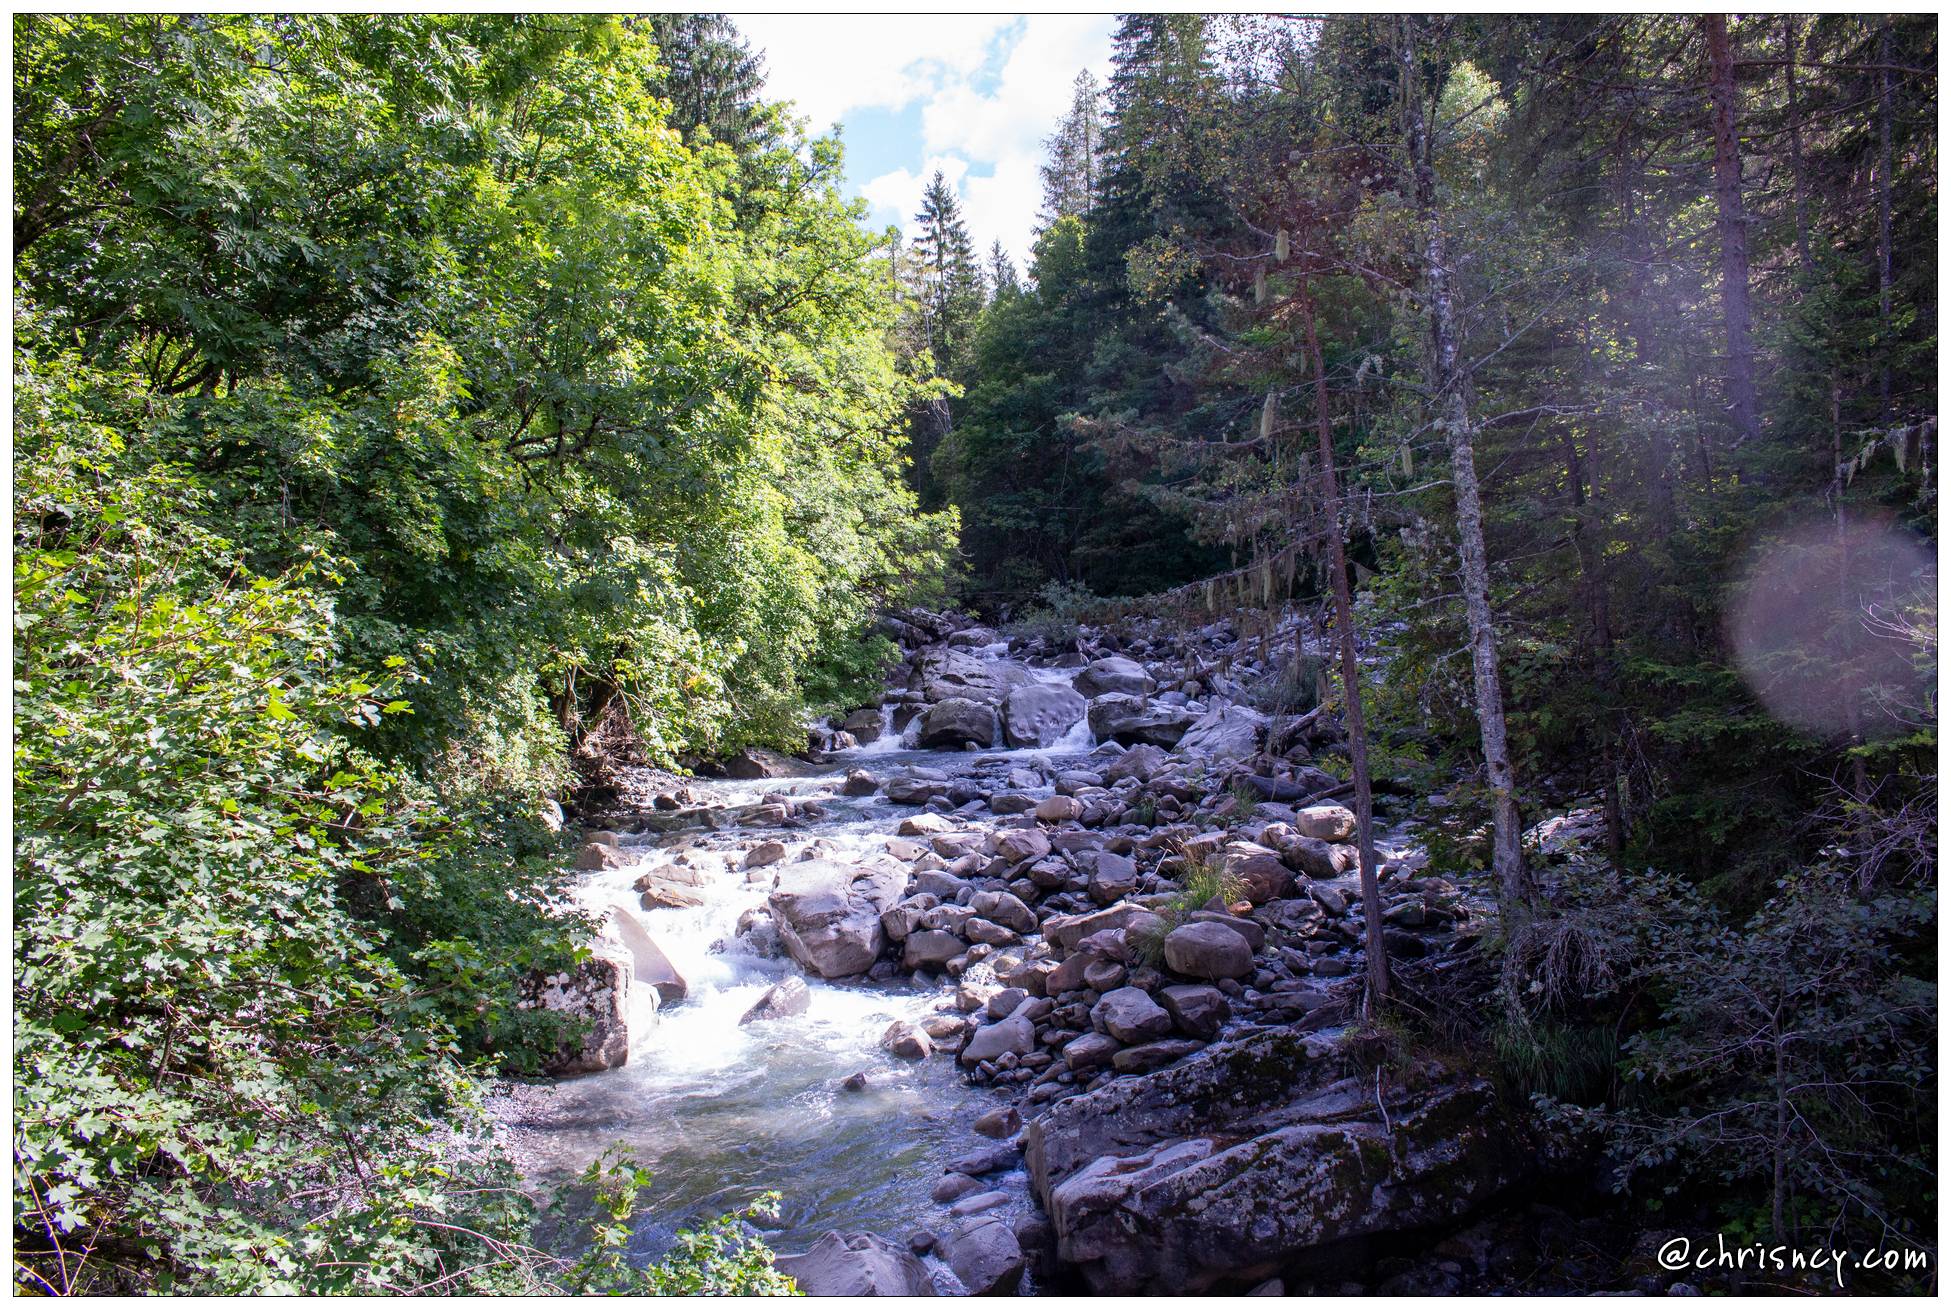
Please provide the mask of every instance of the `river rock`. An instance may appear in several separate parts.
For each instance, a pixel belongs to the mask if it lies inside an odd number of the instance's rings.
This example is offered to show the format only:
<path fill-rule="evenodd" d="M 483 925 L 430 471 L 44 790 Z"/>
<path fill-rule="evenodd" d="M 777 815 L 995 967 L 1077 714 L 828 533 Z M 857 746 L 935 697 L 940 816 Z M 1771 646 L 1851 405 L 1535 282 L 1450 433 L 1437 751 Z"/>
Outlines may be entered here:
<path fill-rule="evenodd" d="M 1087 887 L 1088 894 L 1098 905 L 1107 906 L 1114 904 L 1135 892 L 1138 884 L 1138 867 L 1131 858 L 1106 851 L 1095 852 Z"/>
<path fill-rule="evenodd" d="M 903 889 L 907 876 L 899 871 L 816 860 L 785 866 L 768 902 L 787 953 L 804 968 L 827 979 L 865 973 L 880 955 L 886 941 L 880 915 L 894 904 Z"/>
<path fill-rule="evenodd" d="M 1180 1032 L 1192 1038 L 1209 1040 L 1216 1036 L 1230 1015 L 1230 1006 L 1224 994 L 1214 987 L 1200 984 L 1182 984 L 1165 987 L 1159 992 L 1158 999 Z"/>
<path fill-rule="evenodd" d="M 632 857 L 614 843 L 591 840 L 585 842 L 579 850 L 574 864 L 577 871 L 600 871 L 625 867 L 632 862 Z"/>
<path fill-rule="evenodd" d="M 881 1039 L 881 1047 L 900 1058 L 914 1060 L 926 1059 L 931 1053 L 933 1048 L 929 1036 L 917 1026 L 897 1020 L 885 1030 Z"/>
<path fill-rule="evenodd" d="M 879 707 L 870 707 L 856 710 L 846 716 L 839 725 L 839 729 L 852 735 L 858 743 L 864 745 L 878 740 L 884 730 L 882 712 Z"/>
<path fill-rule="evenodd" d="M 998 856 L 1014 864 L 1041 859 L 1050 853 L 1051 844 L 1047 835 L 1038 828 L 1000 828 L 993 835 L 993 845 Z"/>
<path fill-rule="evenodd" d="M 1047 684 L 1016 687 L 1008 693 L 1001 705 L 1001 720 L 1005 742 L 1012 747 L 1037 747 L 1055 745 L 1085 715 L 1087 703 L 1084 697 L 1068 687 Z"/>
<path fill-rule="evenodd" d="M 985 1060 L 992 1061 L 1004 1054 L 1011 1053 L 1021 1056 L 1029 1054 L 1035 1049 L 1035 1031 L 1031 1021 L 1021 1016 L 1013 1016 L 978 1029 L 968 1040 L 959 1055 L 961 1064 L 971 1067 Z"/>
<path fill-rule="evenodd" d="M 856 768 L 848 770 L 840 787 L 842 795 L 854 797 L 863 797 L 873 795 L 880 787 L 874 776 L 863 769 Z"/>
<path fill-rule="evenodd" d="M 1055 795 L 1038 802 L 1033 811 L 1035 817 L 1042 822 L 1057 823 L 1075 820 L 1083 815 L 1084 805 L 1075 797 L 1063 795 Z"/>
<path fill-rule="evenodd" d="M 740 1026 L 786 1018 L 806 1013 L 810 1007 L 810 989 L 803 978 L 793 975 L 772 986 L 739 1020 Z"/>
<path fill-rule="evenodd" d="M 1163 1040 L 1126 1048 L 1117 1052 L 1112 1059 L 1112 1067 L 1119 1073 L 1144 1073 L 1161 1068 L 1205 1047 L 1206 1042 L 1179 1038 Z"/>
<path fill-rule="evenodd" d="M 967 745 L 989 747 L 996 738 L 998 725 L 997 714 L 991 705 L 960 697 L 942 701 L 932 706 L 924 717 L 916 744 L 925 749 L 955 748 Z"/>
<path fill-rule="evenodd" d="M 1226 875 L 1237 883 L 1244 898 L 1255 905 L 1262 905 L 1285 894 L 1293 882 L 1292 873 L 1280 854 L 1256 843 L 1238 841 L 1226 843 L 1221 855 Z"/>
<path fill-rule="evenodd" d="M 1133 747 L 1114 759 L 1104 768 L 1102 776 L 1105 783 L 1113 783 L 1129 777 L 1143 783 L 1149 781 L 1169 765 L 1170 757 L 1162 748 L 1147 744 L 1142 744 Z"/>
<path fill-rule="evenodd" d="M 605 932 L 613 936 L 630 954 L 635 981 L 651 987 L 658 995 L 660 1005 L 674 1004 L 686 998 L 689 987 L 676 968 L 634 914 L 625 907 L 613 906 L 605 924 Z"/>
<path fill-rule="evenodd" d="M 1126 657 L 1110 656 L 1093 661 L 1075 675 L 1072 686 L 1084 697 L 1093 698 L 1109 693 L 1141 695 L 1153 692 L 1157 684 L 1141 665 Z"/>
<path fill-rule="evenodd" d="M 1092 1008 L 1090 1014 L 1093 1026 L 1127 1044 L 1145 1042 L 1168 1035 L 1172 1030 L 1173 1022 L 1169 1014 L 1155 1003 L 1147 993 L 1135 987 L 1123 987 L 1107 992 Z"/>
<path fill-rule="evenodd" d="M 1267 721 L 1265 716 L 1243 706 L 1224 705 L 1214 707 L 1192 725 L 1176 745 L 1181 754 L 1217 760 L 1244 759 L 1257 753 L 1266 737 Z"/>
<path fill-rule="evenodd" d="M 952 1172 L 944 1174 L 931 1191 L 931 1199 L 943 1204 L 947 1204 L 967 1194 L 981 1190 L 984 1185 L 976 1179 L 960 1173 Z"/>
<path fill-rule="evenodd" d="M 786 850 L 784 843 L 776 840 L 769 840 L 761 843 L 748 852 L 744 858 L 741 867 L 746 870 L 761 868 L 777 863 L 785 858 Z"/>
<path fill-rule="evenodd" d="M 1009 1223 L 1001 1216 L 986 1214 L 970 1220 L 948 1233 L 940 1242 L 938 1252 L 972 1295 L 1014 1294 L 1026 1264 L 1022 1249 Z"/>
<path fill-rule="evenodd" d="M 1198 717 L 1185 707 L 1128 695 L 1110 694 L 1093 699 L 1088 710 L 1089 729 L 1100 741 L 1111 740 L 1129 746 L 1148 744 L 1164 747 L 1175 746 Z"/>
<path fill-rule="evenodd" d="M 1001 704 L 1012 689 L 1037 685 L 1037 677 L 1025 666 L 1008 660 L 985 660 L 958 650 L 938 647 L 925 651 L 919 662 L 918 673 L 920 689 L 928 702 L 935 703 L 958 699 L 974 701 L 993 708 Z"/>
<path fill-rule="evenodd" d="M 1351 810 L 1339 805 L 1327 804 L 1297 809 L 1292 827 L 1303 836 L 1327 842 L 1343 842 L 1354 836 L 1357 818 Z"/>
<path fill-rule="evenodd" d="M 793 1278 L 800 1291 L 809 1296 L 932 1296 L 935 1292 L 926 1267 L 911 1251 L 873 1234 L 828 1232 L 806 1252 L 775 1256 L 774 1267 Z"/>
<path fill-rule="evenodd" d="M 1034 932 L 1038 926 L 1036 915 L 1021 899 L 1012 893 L 1000 891 L 978 892 L 972 899 L 970 907 L 977 915 L 1020 933 Z"/>
<path fill-rule="evenodd" d="M 816 768 L 771 750 L 760 748 L 746 748 L 735 753 L 720 762 L 720 769 L 727 778 L 747 780 L 808 776 L 818 771 Z"/>
<path fill-rule="evenodd" d="M 569 972 L 538 976 L 525 985 L 522 1008 L 539 1008 L 589 1022 L 588 1031 L 579 1043 L 562 1045 L 543 1063 L 546 1071 L 557 1076 L 596 1072 L 624 1065 L 629 1055 L 628 1002 L 632 981 L 632 964 L 622 948 L 598 941 L 594 953 Z"/>
<path fill-rule="evenodd" d="M 903 836 L 930 837 L 955 831 L 955 823 L 942 815 L 930 812 L 909 816 L 900 821 L 897 831 Z"/>
<path fill-rule="evenodd" d="M 1454 1074 L 1385 1083 L 1386 1122 L 1376 1108 L 1373 1085 L 1328 1043 L 1278 1028 L 1208 1048 L 1156 1073 L 1111 1081 L 1091 1092 L 1059 1101 L 1025 1130 L 1032 1185 L 1054 1225 L 1061 1257 L 1099 1294 L 1186 1294 L 1226 1283 L 1247 1286 L 1336 1243 L 1440 1227 L 1461 1219 L 1512 1182 L 1532 1153 L 1519 1147 L 1487 1080 Z"/>
<path fill-rule="evenodd" d="M 1010 1138 L 1021 1128 L 1022 1120 L 1020 1113 L 1014 1106 L 1004 1106 L 987 1112 L 976 1119 L 971 1126 L 977 1134 L 996 1139 Z"/>
<path fill-rule="evenodd" d="M 1116 1039 L 1104 1033 L 1090 1032 L 1082 1035 L 1065 1044 L 1062 1052 L 1065 1065 L 1074 1072 L 1084 1073 L 1109 1065 L 1122 1045 Z"/>
<path fill-rule="evenodd" d="M 909 933 L 904 944 L 902 958 L 903 967 L 911 971 L 926 969 L 940 971 L 949 961 L 967 950 L 967 944 L 957 935 L 940 929 Z"/>
<path fill-rule="evenodd" d="M 1253 973 L 1253 952 L 1244 937 L 1225 925 L 1211 922 L 1194 922 L 1175 928 L 1164 938 L 1164 958 L 1169 969 L 1181 975 L 1205 979 L 1241 978 Z"/>

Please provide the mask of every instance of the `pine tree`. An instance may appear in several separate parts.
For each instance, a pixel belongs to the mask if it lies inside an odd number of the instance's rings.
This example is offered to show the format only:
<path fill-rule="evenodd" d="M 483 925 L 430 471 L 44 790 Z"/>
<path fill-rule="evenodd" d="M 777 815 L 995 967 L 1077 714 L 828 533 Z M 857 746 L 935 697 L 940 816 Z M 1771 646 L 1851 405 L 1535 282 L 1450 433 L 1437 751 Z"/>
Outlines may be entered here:
<path fill-rule="evenodd" d="M 968 341 L 981 301 L 981 276 L 956 196 L 941 170 L 937 170 L 924 192 L 915 220 L 918 231 L 911 245 L 917 296 L 923 317 L 923 338 L 935 357 L 936 368 L 946 376 L 952 371 Z"/>
<path fill-rule="evenodd" d="M 1011 257 L 1000 241 L 996 240 L 992 244 L 987 266 L 988 289 L 991 302 L 1005 293 L 1020 290 L 1018 273 Z"/>
<path fill-rule="evenodd" d="M 1081 70 L 1074 81 L 1071 107 L 1059 127 L 1044 143 L 1048 157 L 1040 169 L 1044 192 L 1040 224 L 1046 227 L 1060 217 L 1081 215 L 1089 211 L 1098 199 L 1103 167 L 1104 137 L 1103 92 L 1090 70 Z"/>

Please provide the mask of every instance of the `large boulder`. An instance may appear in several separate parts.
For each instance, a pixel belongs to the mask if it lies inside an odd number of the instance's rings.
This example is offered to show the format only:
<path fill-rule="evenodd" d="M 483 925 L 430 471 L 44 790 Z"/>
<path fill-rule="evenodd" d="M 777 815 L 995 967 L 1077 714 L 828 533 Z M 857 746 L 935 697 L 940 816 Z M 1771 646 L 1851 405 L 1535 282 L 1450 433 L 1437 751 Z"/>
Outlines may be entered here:
<path fill-rule="evenodd" d="M 1374 1083 L 1346 1062 L 1332 1041 L 1271 1028 L 1209 1048 L 1156 1073 L 1118 1080 L 1054 1105 L 1025 1129 L 1027 1159 L 1033 1187 L 1054 1224 L 1059 1254 L 1099 1294 L 1185 1294 L 1226 1286 L 1242 1290 L 1330 1245 L 1453 1224 L 1511 1184 L 1527 1158 L 1488 1081 L 1431 1068 L 1384 1083 L 1379 1111 Z"/>
<path fill-rule="evenodd" d="M 1172 972 L 1185 976 L 1204 979 L 1240 978 L 1252 974 L 1254 967 L 1254 953 L 1243 936 L 1228 926 L 1214 922 L 1192 922 L 1175 928 L 1164 937 L 1164 956 L 1166 965 Z"/>
<path fill-rule="evenodd" d="M 1346 807 L 1332 804 L 1305 807 L 1297 810 L 1293 824 L 1294 829 L 1304 837 L 1333 843 L 1346 841 L 1354 835 L 1357 824 L 1356 815 Z"/>
<path fill-rule="evenodd" d="M 1189 728 L 1176 745 L 1181 754 L 1219 760 L 1244 759 L 1257 753 L 1266 737 L 1267 720 L 1264 715 L 1242 706 L 1225 705 L 1212 708 Z"/>
<path fill-rule="evenodd" d="M 1026 1262 L 1020 1243 L 1008 1221 L 1002 1215 L 982 1214 L 968 1220 L 941 1238 L 938 1252 L 972 1296 L 1009 1295 L 1016 1293 Z"/>
<path fill-rule="evenodd" d="M 923 720 L 916 744 L 925 749 L 956 748 L 966 745 L 989 747 L 995 740 L 998 721 L 994 707 L 971 699 L 958 697 L 944 700 L 930 707 Z"/>
<path fill-rule="evenodd" d="M 931 1296 L 935 1294 L 926 1266 L 906 1248 L 867 1232 L 844 1234 L 829 1231 L 805 1253 L 778 1255 L 773 1267 L 793 1278 L 799 1290 L 809 1296 Z"/>
<path fill-rule="evenodd" d="M 1143 989 L 1127 986 L 1107 992 L 1092 1008 L 1090 1014 L 1094 1026 L 1127 1044 L 1145 1043 L 1169 1034 L 1173 1028 L 1173 1019 Z"/>
<path fill-rule="evenodd" d="M 1077 722 L 1085 716 L 1087 705 L 1085 698 L 1068 687 L 1048 683 L 1012 688 L 1001 704 L 1001 718 L 1005 743 L 1013 747 L 1033 747 L 1050 746 L 1061 740 Z"/>
<path fill-rule="evenodd" d="M 876 962 L 886 942 L 880 915 L 899 899 L 906 882 L 905 872 L 816 860 L 784 866 L 768 902 L 783 944 L 790 956 L 808 971 L 829 979 L 864 973 Z"/>
<path fill-rule="evenodd" d="M 598 1072 L 623 1065 L 628 1059 L 630 1040 L 628 1014 L 634 967 L 623 947 L 599 940 L 592 955 L 568 972 L 535 976 L 528 981 L 518 1002 L 519 1008 L 547 1010 L 587 1022 L 589 1028 L 581 1040 L 564 1042 L 544 1063 L 545 1071 L 556 1076 Z"/>
<path fill-rule="evenodd" d="M 605 924 L 605 935 L 614 937 L 628 952 L 632 961 L 635 980 L 654 989 L 658 994 L 660 1005 L 676 1004 L 688 995 L 688 984 L 632 911 L 622 906 L 612 906 Z"/>
<path fill-rule="evenodd" d="M 1109 693 L 1144 695 L 1156 690 L 1156 682 L 1137 661 L 1119 656 L 1110 656 L 1093 661 L 1075 675 L 1072 686 L 1085 697 L 1096 697 Z"/>
<path fill-rule="evenodd" d="M 1123 694 L 1107 694 L 1094 699 L 1087 710 L 1090 730 L 1099 741 L 1112 740 L 1127 746 L 1147 744 L 1163 747 L 1175 746 L 1199 717 L 1185 707 Z"/>
<path fill-rule="evenodd" d="M 1036 685 L 1037 677 L 1025 666 L 1011 661 L 981 659 L 964 651 L 937 646 L 924 652 L 918 665 L 919 687 L 927 701 L 936 702 L 953 699 L 969 699 L 994 707 L 1000 705 L 1012 689 Z"/>
<path fill-rule="evenodd" d="M 879 739 L 885 728 L 882 709 L 878 707 L 868 707 L 852 711 L 841 722 L 838 729 L 853 736 L 858 743 L 864 745 Z"/>
<path fill-rule="evenodd" d="M 1168 766 L 1170 760 L 1165 751 L 1156 746 L 1141 744 L 1130 749 L 1110 762 L 1103 770 L 1103 778 L 1106 783 L 1113 783 L 1128 777 L 1146 783 Z"/>
<path fill-rule="evenodd" d="M 817 767 L 791 758 L 774 751 L 761 748 L 745 748 L 721 761 L 719 767 L 725 777 L 741 780 L 752 780 L 789 777 L 811 776 L 819 771 Z"/>
<path fill-rule="evenodd" d="M 1035 1029 L 1031 1020 L 1020 1015 L 1013 1016 L 978 1029 L 963 1048 L 959 1056 L 961 1063 L 971 1067 L 985 1060 L 993 1060 L 1005 1054 L 1028 1055 L 1035 1049 Z"/>

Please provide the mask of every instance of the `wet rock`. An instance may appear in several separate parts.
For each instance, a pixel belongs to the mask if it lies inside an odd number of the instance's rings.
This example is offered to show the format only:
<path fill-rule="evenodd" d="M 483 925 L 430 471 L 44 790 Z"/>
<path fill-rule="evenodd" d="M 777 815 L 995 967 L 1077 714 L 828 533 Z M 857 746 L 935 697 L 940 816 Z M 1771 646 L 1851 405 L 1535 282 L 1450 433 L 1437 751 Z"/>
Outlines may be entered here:
<path fill-rule="evenodd" d="M 1047 684 L 1017 687 L 1010 691 L 1002 702 L 1001 717 L 1004 740 L 1011 747 L 1034 747 L 1055 745 L 1085 715 L 1087 702 L 1084 697 L 1067 687 Z"/>
<path fill-rule="evenodd" d="M 1005 1106 L 988 1112 L 977 1118 L 972 1125 L 974 1131 L 986 1137 L 1001 1139 L 1013 1136 L 1022 1126 L 1021 1114 L 1012 1106 Z"/>
<path fill-rule="evenodd" d="M 952 1230 L 940 1242 L 938 1252 L 972 1295 L 1014 1294 L 1025 1266 L 1024 1255 L 1012 1228 L 1002 1217 L 991 1214 L 978 1217 Z"/>
<path fill-rule="evenodd" d="M 1019 1152 L 1014 1145 L 999 1144 L 979 1148 L 949 1163 L 945 1171 L 978 1177 L 1014 1167 Z"/>
<path fill-rule="evenodd" d="M 1164 939 L 1164 956 L 1167 967 L 1181 975 L 1202 979 L 1241 978 L 1253 973 L 1253 952 L 1240 934 L 1220 923 L 1187 923 L 1172 930 Z"/>
<path fill-rule="evenodd" d="M 1008 1193 L 998 1190 L 969 1194 L 950 1205 L 950 1215 L 955 1218 L 966 1218 L 972 1215 L 994 1210 L 1008 1204 L 1010 1197 Z"/>
<path fill-rule="evenodd" d="M 774 1267 L 793 1278 L 800 1291 L 810 1296 L 927 1296 L 935 1293 L 926 1268 L 913 1252 L 868 1232 L 845 1234 L 828 1232 L 806 1252 L 775 1256 Z"/>
<path fill-rule="evenodd" d="M 1108 693 L 1147 694 L 1156 689 L 1156 682 L 1137 661 L 1119 656 L 1109 656 L 1092 662 L 1074 676 L 1072 685 L 1083 697 L 1092 698 Z"/>
<path fill-rule="evenodd" d="M 1010 946 L 1020 941 L 1020 934 L 1008 928 L 987 919 L 976 917 L 968 920 L 963 929 L 963 934 L 972 942 L 993 947 Z"/>
<path fill-rule="evenodd" d="M 585 842 L 579 850 L 574 863 L 575 869 L 579 871 L 600 871 L 625 867 L 632 862 L 632 857 L 615 844 L 591 840 Z"/>
<path fill-rule="evenodd" d="M 1026 812 L 1034 808 L 1037 800 L 1033 797 L 1020 792 L 999 792 L 989 795 L 986 802 L 993 813 L 1000 815 L 1011 815 Z"/>
<path fill-rule="evenodd" d="M 1122 987 L 1108 992 L 1091 1009 L 1091 1020 L 1097 1028 L 1124 1043 L 1142 1043 L 1166 1036 L 1172 1031 L 1173 1021 L 1170 1015 L 1141 990 L 1131 987 Z"/>
<path fill-rule="evenodd" d="M 904 818 L 897 827 L 899 835 L 913 837 L 930 837 L 955 831 L 956 827 L 954 822 L 939 814 L 931 813 L 923 813 Z"/>
<path fill-rule="evenodd" d="M 634 914 L 618 905 L 612 909 L 605 922 L 604 933 L 617 941 L 630 955 L 635 980 L 650 987 L 657 993 L 660 1005 L 676 1004 L 688 995 L 688 985 L 676 968 Z"/>
<path fill-rule="evenodd" d="M 919 663 L 918 673 L 921 692 L 929 702 L 937 703 L 957 699 L 974 701 L 992 709 L 1002 703 L 1012 689 L 1037 685 L 1037 678 L 1026 666 L 1010 661 L 986 660 L 952 649 L 936 648 L 924 652 Z M 991 739 L 985 738 L 981 744 L 987 746 Z"/>
<path fill-rule="evenodd" d="M 786 1018 L 806 1013 L 810 1007 L 811 998 L 810 990 L 803 978 L 795 976 L 785 979 L 771 987 L 757 1002 L 746 1011 L 739 1021 L 740 1026 Z"/>
<path fill-rule="evenodd" d="M 734 779 L 747 780 L 808 776 L 819 770 L 774 751 L 761 748 L 746 748 L 721 761 L 719 767 L 724 776 Z"/>
<path fill-rule="evenodd" d="M 985 1060 L 992 1061 L 1005 1054 L 1026 1055 L 1035 1050 L 1035 1033 L 1033 1024 L 1026 1018 L 1014 1016 L 978 1029 L 965 1045 L 959 1055 L 960 1062 L 965 1066 L 973 1066 Z"/>
<path fill-rule="evenodd" d="M 945 1173 L 931 1191 L 931 1198 L 938 1203 L 947 1204 L 962 1196 L 979 1190 L 984 1186 L 977 1179 L 957 1172 Z"/>
<path fill-rule="evenodd" d="M 884 731 L 882 713 L 879 707 L 866 707 L 852 712 L 842 719 L 837 729 L 853 736 L 857 743 L 864 745 L 877 741 Z"/>
<path fill-rule="evenodd" d="M 840 788 L 842 794 L 853 797 L 863 797 L 872 795 L 879 789 L 879 785 L 873 776 L 864 769 L 849 769 Z"/>
<path fill-rule="evenodd" d="M 989 747 L 996 737 L 999 722 L 994 708 L 987 704 L 963 698 L 953 698 L 933 705 L 924 717 L 917 742 L 924 749 L 955 748 L 966 745 Z"/>
<path fill-rule="evenodd" d="M 1128 746 L 1143 744 L 1171 747 L 1177 744 L 1198 717 L 1188 709 L 1156 700 L 1146 701 L 1134 696 L 1112 694 L 1101 696 L 1091 702 L 1087 715 L 1091 731 L 1100 740 L 1113 740 Z"/>
<path fill-rule="evenodd" d="M 1195 984 L 1181 984 L 1166 987 L 1157 995 L 1162 1007 L 1170 1015 L 1177 1030 L 1190 1037 L 1207 1041 L 1216 1036 L 1230 1015 L 1230 1006 L 1225 996 L 1214 987 Z"/>
<path fill-rule="evenodd" d="M 786 866 L 768 900 L 784 949 L 804 968 L 828 979 L 864 973 L 878 957 L 886 942 L 880 915 L 893 905 L 906 879 L 901 872 L 825 861 L 808 861 Z"/>
<path fill-rule="evenodd" d="M 897 1020 L 885 1030 L 881 1039 L 881 1046 L 899 1058 L 913 1060 L 926 1059 L 934 1050 L 927 1034 L 916 1026 Z"/>
<path fill-rule="evenodd" d="M 747 870 L 765 867 L 783 860 L 786 853 L 786 847 L 781 841 L 769 840 L 761 843 L 746 854 L 741 867 Z"/>

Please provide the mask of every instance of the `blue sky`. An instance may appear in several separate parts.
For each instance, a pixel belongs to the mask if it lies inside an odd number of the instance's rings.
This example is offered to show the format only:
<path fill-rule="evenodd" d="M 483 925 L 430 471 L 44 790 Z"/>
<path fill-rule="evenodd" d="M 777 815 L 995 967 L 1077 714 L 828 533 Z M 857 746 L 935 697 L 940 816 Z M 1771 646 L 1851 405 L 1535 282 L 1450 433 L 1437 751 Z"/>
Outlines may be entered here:
<path fill-rule="evenodd" d="M 1069 105 L 1071 83 L 1079 69 L 1088 67 L 1102 80 L 1107 76 L 1114 18 L 1108 15 L 734 15 L 735 22 L 765 58 L 770 96 L 792 100 L 818 131 L 838 122 L 846 148 L 848 188 L 870 202 L 872 224 L 909 226 L 923 186 L 938 167 L 956 185 L 971 236 L 982 251 L 998 238 L 1025 267 L 1041 192 L 1037 169 L 1042 160 L 1042 144 Z"/>

